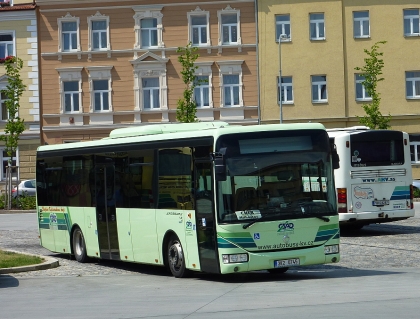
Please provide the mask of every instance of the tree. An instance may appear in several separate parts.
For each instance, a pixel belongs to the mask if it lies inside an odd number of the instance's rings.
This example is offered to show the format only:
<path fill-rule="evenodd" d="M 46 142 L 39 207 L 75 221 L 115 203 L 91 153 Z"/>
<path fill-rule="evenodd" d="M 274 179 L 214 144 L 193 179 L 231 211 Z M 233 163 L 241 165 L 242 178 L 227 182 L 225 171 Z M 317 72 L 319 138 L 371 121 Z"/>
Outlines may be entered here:
<path fill-rule="evenodd" d="M 380 94 L 377 90 L 377 86 L 378 82 L 383 81 L 382 72 L 384 65 L 383 59 L 379 58 L 383 56 L 383 52 L 378 52 L 379 44 L 384 44 L 388 41 L 379 41 L 372 46 L 370 50 L 365 49 L 364 52 L 369 56 L 364 59 L 365 63 L 364 67 L 356 67 L 355 70 L 362 71 L 360 75 L 364 77 L 362 84 L 365 88 L 366 91 L 372 99 L 371 103 L 362 105 L 363 108 L 367 115 L 360 118 L 358 117 L 360 123 L 367 126 L 372 129 L 389 129 L 390 125 L 391 115 L 383 116 L 379 109 L 381 99 Z"/>
<path fill-rule="evenodd" d="M 194 98 L 194 88 L 199 84 L 197 80 L 197 76 L 195 75 L 195 71 L 198 67 L 193 64 L 199 56 L 196 52 L 198 48 L 192 46 L 191 42 L 185 47 L 178 47 L 177 52 L 182 54 L 178 58 L 178 59 L 182 66 L 182 72 L 181 70 L 182 79 L 186 87 L 185 88 L 183 94 L 183 98 L 178 100 L 177 105 L 176 117 L 179 122 L 189 123 L 198 121 L 196 114 L 196 110 L 197 106 L 196 102 Z"/>
<path fill-rule="evenodd" d="M 5 126 L 4 135 L 0 135 L 0 140 L 5 143 L 5 150 L 9 158 L 8 165 L 9 167 L 7 177 L 6 190 L 8 191 L 7 198 L 8 207 L 10 210 L 11 202 L 11 174 L 12 158 L 18 147 L 19 137 L 25 129 L 24 120 L 20 118 L 18 113 L 20 105 L 20 99 L 26 87 L 20 77 L 20 72 L 23 66 L 22 59 L 13 56 L 9 56 L 5 58 L 4 62 L 8 84 L 7 84 L 6 89 L 1 91 L 6 97 L 5 105 L 8 113 L 8 119 Z"/>

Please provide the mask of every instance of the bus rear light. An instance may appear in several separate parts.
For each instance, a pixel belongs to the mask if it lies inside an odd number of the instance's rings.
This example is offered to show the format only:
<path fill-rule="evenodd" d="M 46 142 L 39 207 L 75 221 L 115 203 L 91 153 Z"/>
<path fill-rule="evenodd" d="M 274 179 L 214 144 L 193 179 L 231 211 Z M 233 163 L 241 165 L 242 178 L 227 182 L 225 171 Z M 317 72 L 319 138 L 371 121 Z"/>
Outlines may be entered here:
<path fill-rule="evenodd" d="M 337 188 L 338 212 L 339 213 L 347 213 L 347 192 L 346 188 Z"/>
<path fill-rule="evenodd" d="M 347 195 L 346 188 L 339 188 L 337 189 L 338 203 L 347 203 Z"/>

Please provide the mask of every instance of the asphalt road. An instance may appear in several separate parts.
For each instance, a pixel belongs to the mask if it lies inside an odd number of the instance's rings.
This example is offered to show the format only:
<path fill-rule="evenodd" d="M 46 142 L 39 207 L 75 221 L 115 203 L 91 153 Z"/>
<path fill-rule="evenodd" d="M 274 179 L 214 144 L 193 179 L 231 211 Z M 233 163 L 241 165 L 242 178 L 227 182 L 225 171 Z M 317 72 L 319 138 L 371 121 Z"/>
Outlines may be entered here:
<path fill-rule="evenodd" d="M 367 226 L 356 234 L 341 234 L 341 261 L 336 265 L 323 265 L 291 269 L 284 275 L 273 276 L 265 272 L 256 272 L 223 276 L 199 274 L 187 279 L 175 279 L 161 268 L 127 263 L 106 261 L 88 264 L 80 264 L 66 256 L 51 253 L 39 246 L 35 214 L 0 215 L 0 248 L 53 256 L 60 260 L 60 267 L 47 270 L 7 275 L 0 275 L 0 318 L 177 318 L 270 318 L 274 317 L 305 318 L 418 318 L 420 291 L 420 203 L 416 203 L 417 217 L 394 223 Z"/>

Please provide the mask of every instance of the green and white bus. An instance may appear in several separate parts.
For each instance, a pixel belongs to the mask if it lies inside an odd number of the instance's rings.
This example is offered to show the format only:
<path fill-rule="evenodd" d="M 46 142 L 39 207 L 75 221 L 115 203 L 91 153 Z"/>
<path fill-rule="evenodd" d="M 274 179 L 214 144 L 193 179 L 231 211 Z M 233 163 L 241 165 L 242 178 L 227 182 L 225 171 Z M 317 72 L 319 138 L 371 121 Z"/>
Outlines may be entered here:
<path fill-rule="evenodd" d="M 339 224 L 333 175 L 336 161 L 324 126 L 315 123 L 236 126 L 221 122 L 147 125 L 113 130 L 107 138 L 93 141 L 41 146 L 37 152 L 37 206 L 41 246 L 54 252 L 74 255 L 77 261 L 85 262 L 93 258 L 98 258 L 167 266 L 175 277 L 183 277 L 192 271 L 223 274 L 261 270 L 283 272 L 291 267 L 339 262 Z"/>

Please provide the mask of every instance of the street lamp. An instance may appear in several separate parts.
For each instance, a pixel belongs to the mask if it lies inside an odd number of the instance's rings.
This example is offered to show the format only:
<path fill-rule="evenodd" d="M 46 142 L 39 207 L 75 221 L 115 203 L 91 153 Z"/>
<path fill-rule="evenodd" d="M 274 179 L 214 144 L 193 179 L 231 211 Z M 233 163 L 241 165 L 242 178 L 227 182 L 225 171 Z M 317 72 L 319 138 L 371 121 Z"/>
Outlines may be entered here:
<path fill-rule="evenodd" d="M 279 63 L 279 99 L 280 119 L 280 124 L 284 123 L 283 122 L 283 115 L 282 104 L 283 106 L 282 99 L 282 73 L 281 54 L 281 44 L 282 40 L 287 39 L 287 35 L 285 34 L 280 34 L 279 36 L 278 43 Z"/>

